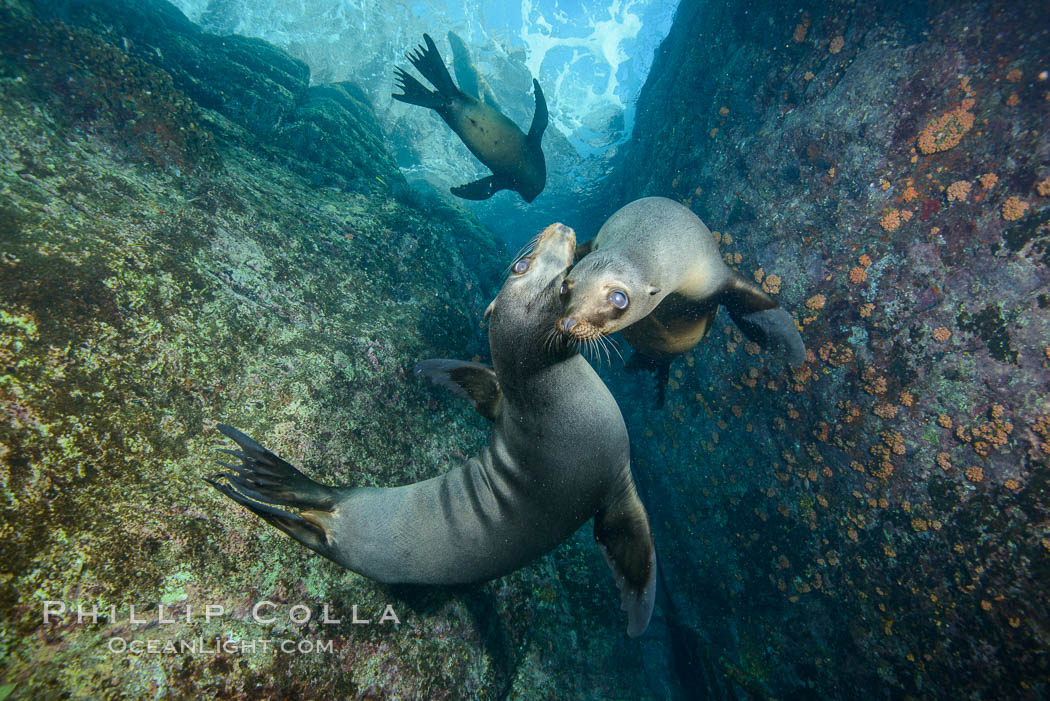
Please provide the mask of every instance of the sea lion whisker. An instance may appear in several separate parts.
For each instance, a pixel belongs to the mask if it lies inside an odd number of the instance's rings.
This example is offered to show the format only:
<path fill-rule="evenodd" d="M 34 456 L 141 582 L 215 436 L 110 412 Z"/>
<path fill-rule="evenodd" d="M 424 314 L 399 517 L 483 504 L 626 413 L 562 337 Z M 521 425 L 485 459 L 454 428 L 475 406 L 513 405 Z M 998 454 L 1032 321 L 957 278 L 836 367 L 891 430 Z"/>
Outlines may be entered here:
<path fill-rule="evenodd" d="M 602 368 L 602 336 L 591 336 L 591 343 L 594 347 L 594 364 Z"/>
<path fill-rule="evenodd" d="M 558 335 L 557 329 L 553 328 L 548 330 L 543 345 L 545 352 L 550 353 L 557 339 Z"/>
<path fill-rule="evenodd" d="M 620 358 L 621 364 L 625 362 L 620 349 L 617 341 L 610 336 L 604 336 L 604 337 L 608 343 L 618 356 Z"/>
<path fill-rule="evenodd" d="M 608 347 L 608 342 L 604 336 L 599 335 L 597 338 L 599 347 L 603 351 L 607 365 L 611 366 L 611 356 Z"/>

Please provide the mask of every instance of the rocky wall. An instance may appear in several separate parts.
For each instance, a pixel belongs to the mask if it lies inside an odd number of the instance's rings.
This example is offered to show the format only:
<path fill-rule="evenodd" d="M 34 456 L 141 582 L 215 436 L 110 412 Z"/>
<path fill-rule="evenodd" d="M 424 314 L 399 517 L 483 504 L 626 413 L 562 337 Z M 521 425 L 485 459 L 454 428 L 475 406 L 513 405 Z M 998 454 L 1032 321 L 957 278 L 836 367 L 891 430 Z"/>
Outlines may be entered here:
<path fill-rule="evenodd" d="M 794 312 L 809 351 L 805 365 L 790 372 L 741 336 L 724 314 L 710 337 L 673 367 L 667 408 L 652 411 L 650 380 L 610 374 L 634 438 L 636 470 L 650 506 L 669 592 L 678 676 L 697 696 L 759 698 L 1029 698 L 1048 693 L 1048 635 L 1050 379 L 1050 130 L 1050 18 L 1035 3 L 743 2 L 684 0 L 640 99 L 635 135 L 620 171 L 616 207 L 643 195 L 664 195 L 686 203 L 717 233 L 725 259 Z"/>

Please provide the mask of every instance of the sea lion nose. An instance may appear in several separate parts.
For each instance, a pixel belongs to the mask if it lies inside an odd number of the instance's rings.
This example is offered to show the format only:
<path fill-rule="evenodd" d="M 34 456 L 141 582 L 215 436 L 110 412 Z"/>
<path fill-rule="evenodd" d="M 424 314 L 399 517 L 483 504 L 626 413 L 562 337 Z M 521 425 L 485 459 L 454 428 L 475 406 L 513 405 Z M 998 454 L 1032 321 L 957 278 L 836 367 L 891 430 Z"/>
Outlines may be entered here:
<path fill-rule="evenodd" d="M 576 326 L 578 322 L 573 318 L 569 317 L 565 317 L 561 319 L 560 324 L 561 328 L 564 333 L 568 333 Z"/>

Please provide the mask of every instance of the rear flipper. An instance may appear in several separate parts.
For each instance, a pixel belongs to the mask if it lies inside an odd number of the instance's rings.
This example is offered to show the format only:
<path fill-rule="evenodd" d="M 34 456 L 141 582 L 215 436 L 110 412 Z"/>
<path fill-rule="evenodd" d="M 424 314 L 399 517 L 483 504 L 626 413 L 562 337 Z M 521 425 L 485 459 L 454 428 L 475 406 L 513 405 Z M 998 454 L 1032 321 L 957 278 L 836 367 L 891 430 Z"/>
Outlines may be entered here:
<path fill-rule="evenodd" d="M 462 94 L 454 83 L 448 70 L 432 39 L 427 33 L 423 34 L 425 46 L 418 46 L 414 53 L 410 52 L 407 56 L 409 60 L 413 65 L 437 90 L 444 97 L 449 98 Z"/>
<path fill-rule="evenodd" d="M 437 110 L 445 105 L 445 100 L 439 93 L 429 90 L 413 77 L 400 68 L 395 68 L 395 78 L 397 82 L 397 87 L 403 94 L 394 94 L 391 98 L 404 102 Z"/>
<path fill-rule="evenodd" d="M 735 324 L 748 338 L 766 349 L 783 355 L 792 366 L 801 365 L 805 360 L 806 349 L 793 317 L 759 287 L 735 273 L 717 300 L 726 307 Z"/>
<path fill-rule="evenodd" d="M 594 536 L 612 572 L 621 595 L 621 607 L 628 615 L 627 634 L 634 638 L 646 630 L 652 614 L 656 591 L 657 567 L 655 553 L 648 517 L 632 481 L 622 497 L 601 510 L 596 516 L 594 522 Z"/>
<path fill-rule="evenodd" d="M 497 176 L 492 175 L 464 185 L 457 186 L 450 188 L 451 193 L 456 196 L 464 199 L 473 200 L 483 200 L 487 199 L 500 190 L 509 188 Z"/>
<path fill-rule="evenodd" d="M 667 385 L 669 381 L 670 360 L 655 358 L 636 352 L 628 360 L 625 365 L 626 371 L 634 373 L 643 371 L 653 373 L 656 381 L 657 398 L 653 406 L 654 409 L 661 409 L 665 406 Z"/>
<path fill-rule="evenodd" d="M 219 424 L 216 428 L 239 445 L 240 450 L 222 450 L 242 460 L 240 465 L 219 463 L 232 472 L 216 474 L 206 481 L 234 501 L 242 505 L 299 542 L 327 557 L 331 557 L 330 540 L 328 528 L 336 502 L 337 490 L 314 482 L 293 466 L 272 453 L 243 433 L 227 425 Z M 304 510 L 297 514 L 277 507 L 281 506 Z"/>

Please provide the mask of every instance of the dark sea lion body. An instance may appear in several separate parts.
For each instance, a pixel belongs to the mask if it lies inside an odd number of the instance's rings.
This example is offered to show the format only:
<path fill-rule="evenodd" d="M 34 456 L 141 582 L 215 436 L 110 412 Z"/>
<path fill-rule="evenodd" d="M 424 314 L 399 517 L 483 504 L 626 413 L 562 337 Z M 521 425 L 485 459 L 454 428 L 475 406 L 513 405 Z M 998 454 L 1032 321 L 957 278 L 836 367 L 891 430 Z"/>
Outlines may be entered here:
<path fill-rule="evenodd" d="M 548 122 L 547 106 L 538 81 L 533 80 L 536 103 L 533 121 L 528 134 L 522 132 L 516 124 L 491 105 L 459 89 L 453 81 L 431 37 L 424 33 L 425 44 L 409 55 L 409 59 L 416 68 L 437 90 L 432 92 L 400 68 L 395 71 L 402 94 L 394 94 L 393 99 L 434 109 L 476 157 L 494 174 L 469 184 L 451 188 L 452 193 L 462 198 L 477 200 L 487 199 L 501 189 L 515 190 L 529 203 L 544 189 L 546 177 L 545 159 L 541 147 L 541 139 Z"/>
<path fill-rule="evenodd" d="M 621 331 L 632 347 L 661 373 L 661 383 L 666 382 L 666 371 L 672 359 L 694 347 L 710 329 L 719 306 L 725 306 L 734 321 L 747 336 L 764 347 L 780 351 L 793 366 L 803 363 L 806 351 L 792 316 L 767 294 L 725 264 L 712 233 L 696 215 L 684 205 L 662 197 L 648 197 L 629 203 L 607 219 L 594 239 L 577 248 L 582 258 L 567 277 L 568 297 L 558 327 L 562 333 L 581 341 Z M 621 293 L 628 302 L 624 308 L 617 307 L 615 293 Z"/>
<path fill-rule="evenodd" d="M 328 487 L 318 484 L 235 429 L 219 427 L 240 445 L 241 465 L 227 465 L 233 472 L 214 477 L 212 485 L 309 547 L 352 570 L 385 583 L 453 584 L 486 580 L 513 571 L 554 548 L 594 516 L 595 535 L 618 582 L 631 636 L 639 634 L 649 622 L 655 593 L 656 564 L 647 515 L 637 495 L 630 469 L 628 437 L 621 413 L 608 389 L 583 357 L 551 334 L 561 307 L 559 290 L 572 259 L 575 240 L 570 228 L 552 224 L 541 237 L 523 273 L 514 272 L 488 310 L 493 367 L 448 360 L 423 361 L 416 371 L 472 399 L 480 412 L 495 422 L 489 442 L 478 454 L 443 475 L 414 484 L 392 488 Z"/>

